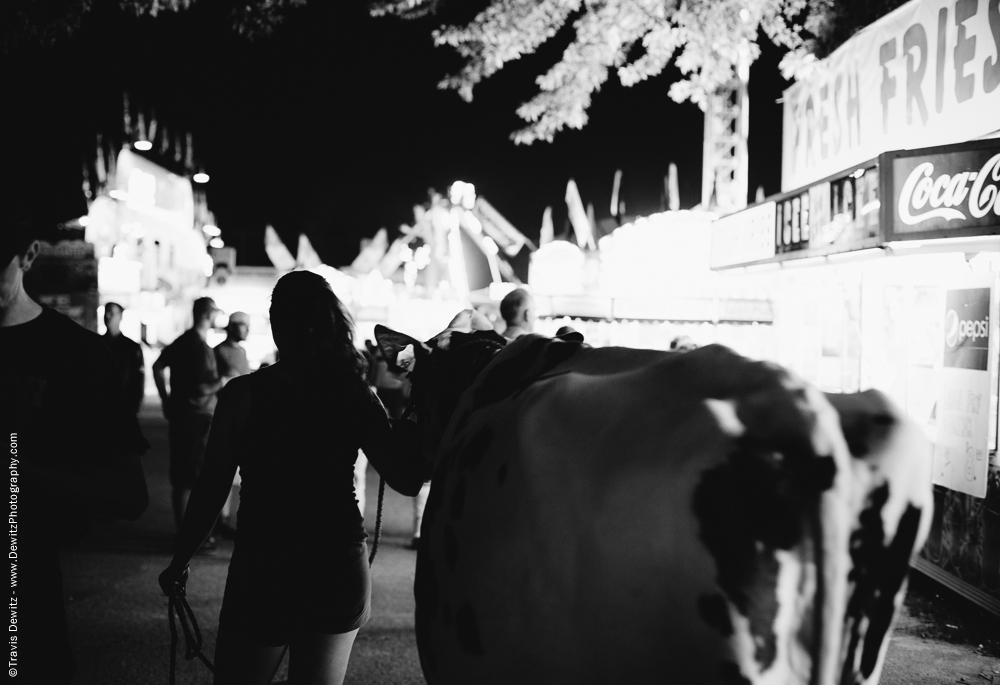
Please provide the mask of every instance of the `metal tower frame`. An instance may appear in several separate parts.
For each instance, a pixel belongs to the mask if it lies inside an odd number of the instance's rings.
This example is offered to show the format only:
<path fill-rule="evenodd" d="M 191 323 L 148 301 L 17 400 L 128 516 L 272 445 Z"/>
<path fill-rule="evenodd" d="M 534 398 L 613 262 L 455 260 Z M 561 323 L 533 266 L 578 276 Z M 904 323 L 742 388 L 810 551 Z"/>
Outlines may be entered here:
<path fill-rule="evenodd" d="M 748 87 L 750 59 L 744 48 L 733 80 L 709 95 L 705 112 L 702 187 L 702 207 L 725 213 L 743 208 L 747 205 L 748 185 L 748 156 L 747 139 L 749 131 L 749 106 Z"/>

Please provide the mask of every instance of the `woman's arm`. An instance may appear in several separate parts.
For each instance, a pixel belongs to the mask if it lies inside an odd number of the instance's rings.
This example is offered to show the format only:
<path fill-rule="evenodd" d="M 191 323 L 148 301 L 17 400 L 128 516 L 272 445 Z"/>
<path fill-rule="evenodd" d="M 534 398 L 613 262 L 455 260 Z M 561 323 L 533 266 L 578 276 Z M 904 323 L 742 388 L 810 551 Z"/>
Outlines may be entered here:
<path fill-rule="evenodd" d="M 213 419 L 201 474 L 192 490 L 187 506 L 174 557 L 169 569 L 180 575 L 209 535 L 230 492 L 238 464 L 236 445 L 240 431 L 244 430 L 249 415 L 252 397 L 250 378 L 246 376 L 233 380 L 220 395 L 219 400 Z"/>
<path fill-rule="evenodd" d="M 361 448 L 379 473 L 393 489 L 407 496 L 413 496 L 417 494 L 425 481 L 430 479 L 429 464 L 421 452 L 416 426 L 408 421 L 390 421 L 383 405 L 373 391 L 369 390 L 368 405 L 364 407 L 361 431 Z"/>

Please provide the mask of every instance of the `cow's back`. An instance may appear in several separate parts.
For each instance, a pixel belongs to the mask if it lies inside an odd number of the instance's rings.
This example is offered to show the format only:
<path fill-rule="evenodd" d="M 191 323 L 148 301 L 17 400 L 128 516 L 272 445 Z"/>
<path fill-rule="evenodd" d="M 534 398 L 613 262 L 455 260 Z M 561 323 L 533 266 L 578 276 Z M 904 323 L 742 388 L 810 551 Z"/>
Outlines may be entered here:
<path fill-rule="evenodd" d="M 513 384 L 509 369 L 493 381 L 517 388 L 509 394 L 490 393 L 488 373 L 466 395 L 444 444 L 444 467 L 436 474 L 425 517 L 417 580 L 418 640 L 425 672 L 430 683 L 606 682 L 791 683 L 824 682 L 837 657 L 823 652 L 843 632 L 839 616 L 851 588 L 838 579 L 851 571 L 844 556 L 858 504 L 853 463 L 833 409 L 822 396 L 771 365 L 749 361 L 715 346 L 683 354 L 608 348 L 582 350 L 524 385 Z"/>

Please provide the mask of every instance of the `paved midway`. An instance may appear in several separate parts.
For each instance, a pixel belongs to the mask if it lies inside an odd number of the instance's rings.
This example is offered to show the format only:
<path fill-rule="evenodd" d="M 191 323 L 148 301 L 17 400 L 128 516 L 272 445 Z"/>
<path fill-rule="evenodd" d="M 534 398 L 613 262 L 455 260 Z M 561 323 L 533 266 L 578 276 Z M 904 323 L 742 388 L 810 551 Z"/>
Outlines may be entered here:
<path fill-rule="evenodd" d="M 78 546 L 62 554 L 69 626 L 78 662 L 76 685 L 164 685 L 168 683 L 170 643 L 165 600 L 158 587 L 156 578 L 169 561 L 173 528 L 167 471 L 168 461 L 167 429 L 157 399 L 148 397 L 139 421 L 151 447 L 144 460 L 150 494 L 150 507 L 137 522 L 105 522 L 94 525 L 90 535 Z M 347 674 L 346 685 L 419 685 L 424 683 L 415 646 L 412 587 L 416 553 L 408 549 L 413 501 L 387 489 L 383 517 L 383 536 L 373 570 L 373 617 L 359 632 Z M 889 648 L 881 685 L 935 685 L 958 682 L 1000 685 L 1000 663 L 994 622 L 980 622 L 963 643 L 927 634 L 932 626 L 952 628 L 969 620 L 970 608 L 960 615 L 921 610 L 918 618 L 911 616 L 910 605 L 920 608 L 944 591 L 931 584 L 923 599 L 913 593 Z M 221 541 L 217 554 L 195 557 L 187 592 L 204 637 L 204 652 L 213 658 L 217 625 L 232 542 Z M 178 656 L 177 685 L 211 685 L 211 675 L 200 661 L 184 662 L 182 640 Z M 368 469 L 366 517 L 370 534 L 374 526 L 378 476 Z M 287 680 L 287 658 L 275 678 L 275 684 Z M 964 600 L 953 598 L 943 605 L 961 609 Z"/>
<path fill-rule="evenodd" d="M 82 543 L 62 555 L 69 628 L 79 671 L 73 685 L 156 685 L 168 683 L 170 644 L 166 599 L 157 586 L 157 577 L 169 562 L 173 529 L 168 476 L 167 426 L 156 398 L 147 398 L 139 422 L 152 447 L 143 459 L 150 495 L 149 508 L 137 522 L 97 522 Z M 406 549 L 411 533 L 412 500 L 386 488 L 383 518 L 383 533 L 373 569 L 372 619 L 362 628 L 356 640 L 346 680 L 346 685 L 415 685 L 424 683 L 417 654 L 414 631 L 413 578 L 416 552 Z M 219 611 L 233 542 L 220 540 L 219 549 L 214 555 L 199 555 L 192 563 L 187 595 L 204 637 L 204 652 L 213 659 Z M 182 635 L 178 649 L 177 685 L 209 685 L 213 678 L 201 661 L 184 661 Z M 367 484 L 366 520 L 372 545 L 379 476 L 369 468 Z M 274 679 L 277 684 L 287 680 L 287 656 Z"/>

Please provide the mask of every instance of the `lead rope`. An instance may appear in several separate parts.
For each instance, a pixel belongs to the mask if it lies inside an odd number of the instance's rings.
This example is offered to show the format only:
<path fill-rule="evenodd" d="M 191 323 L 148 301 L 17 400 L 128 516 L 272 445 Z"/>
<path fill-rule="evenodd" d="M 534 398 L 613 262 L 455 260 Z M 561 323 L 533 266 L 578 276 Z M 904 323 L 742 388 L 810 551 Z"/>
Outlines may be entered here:
<path fill-rule="evenodd" d="M 379 488 L 377 502 L 377 511 L 375 529 L 375 535 L 372 549 L 369 558 L 369 566 L 371 567 L 377 554 L 381 531 L 382 518 L 385 487 L 385 479 L 380 476 Z"/>
<path fill-rule="evenodd" d="M 196 618 L 186 598 L 186 592 L 183 585 L 177 584 L 169 596 L 168 605 L 168 614 L 171 637 L 170 670 L 169 677 L 170 685 L 175 685 L 176 679 L 176 652 L 178 640 L 175 615 L 180 621 L 185 640 L 185 660 L 190 661 L 196 657 L 200 659 L 211 672 L 215 672 L 214 666 L 202 651 L 202 637 Z"/>
<path fill-rule="evenodd" d="M 371 567 L 377 554 L 380 538 L 385 487 L 385 480 L 380 475 L 379 492 L 378 490 L 377 510 L 375 530 L 375 535 L 372 549 L 369 559 L 369 564 Z M 414 412 L 414 406 L 412 400 L 405 409 L 400 419 L 406 419 Z"/>

